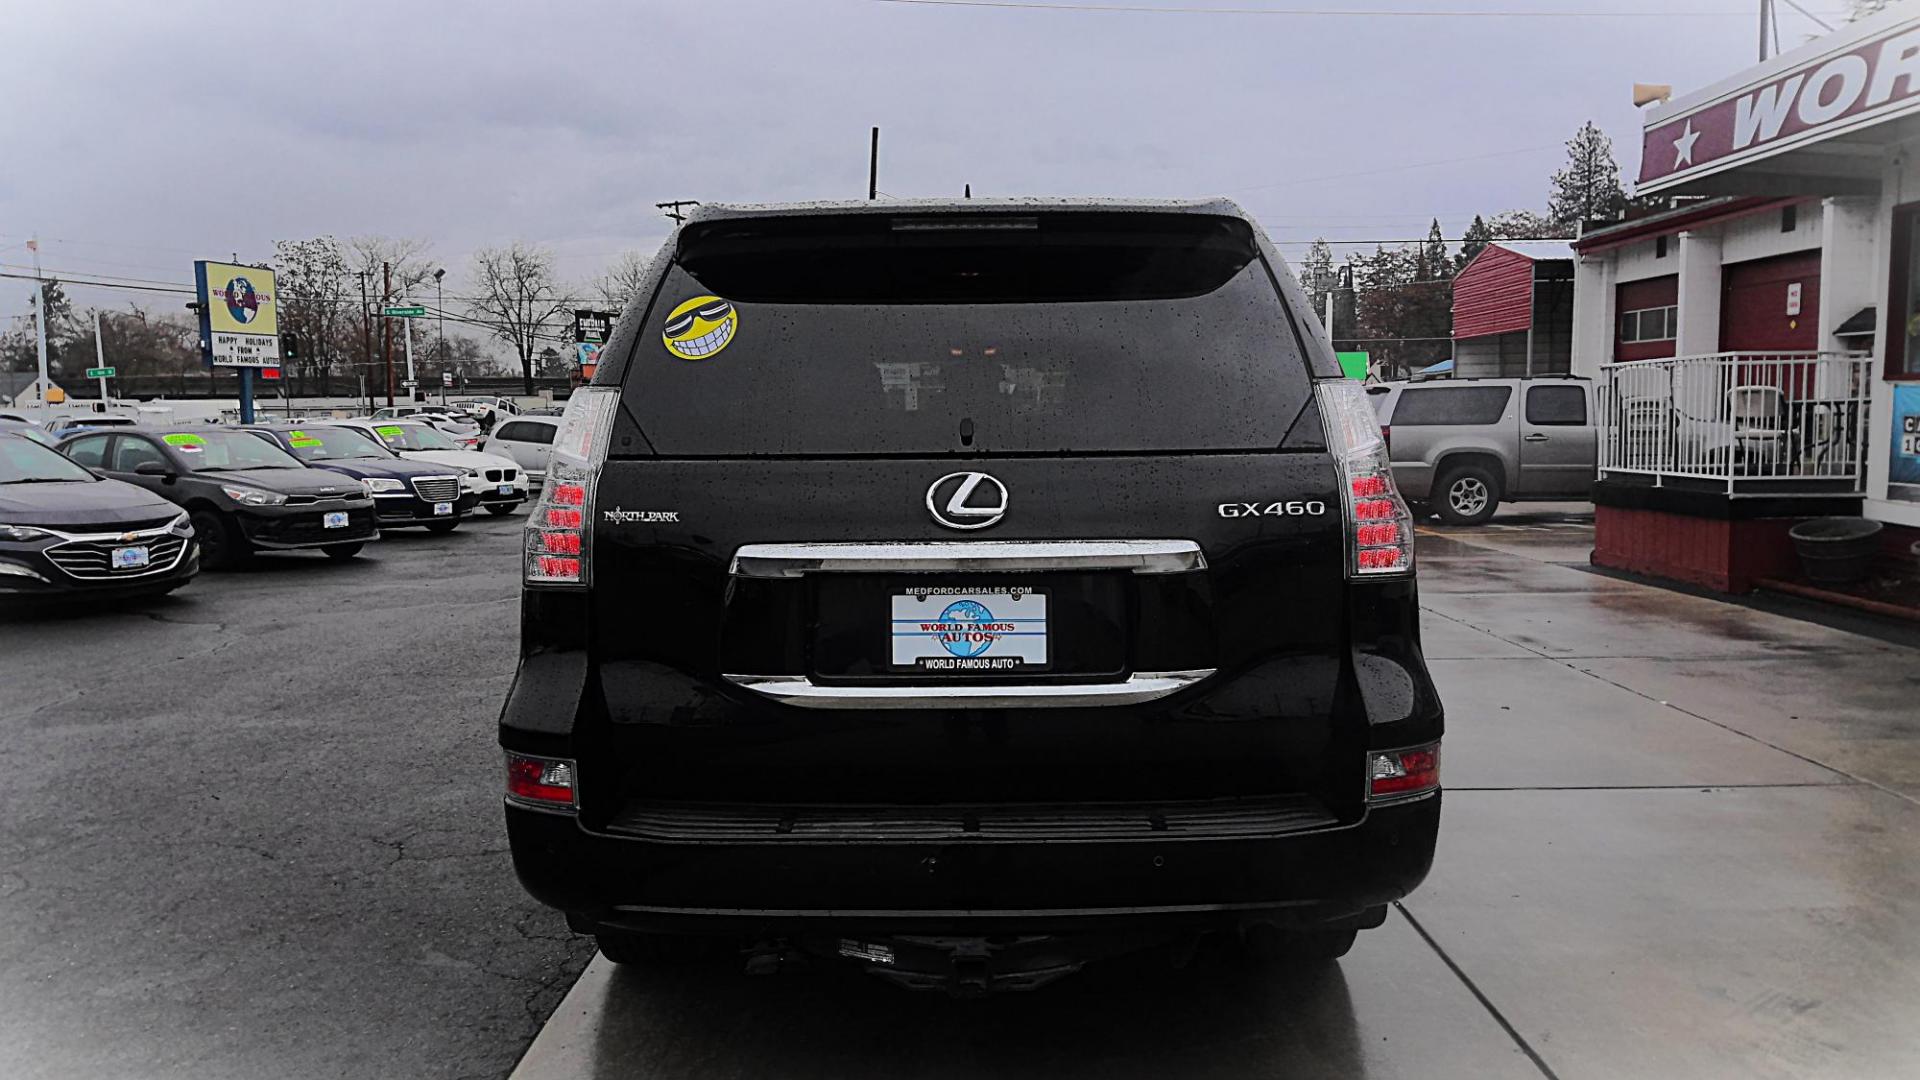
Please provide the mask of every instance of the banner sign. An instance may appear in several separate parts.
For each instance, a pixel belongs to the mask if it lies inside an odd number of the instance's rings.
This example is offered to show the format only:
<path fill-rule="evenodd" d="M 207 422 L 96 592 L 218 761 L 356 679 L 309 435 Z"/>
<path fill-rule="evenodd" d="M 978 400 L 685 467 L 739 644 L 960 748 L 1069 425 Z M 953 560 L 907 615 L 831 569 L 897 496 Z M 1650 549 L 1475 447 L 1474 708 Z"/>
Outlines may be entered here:
<path fill-rule="evenodd" d="M 1765 65 L 1772 70 L 1722 92 L 1707 91 L 1698 105 L 1683 99 L 1644 126 L 1638 193 L 1656 192 L 1685 181 L 1765 158 L 1860 127 L 1920 111 L 1920 16 L 1893 21 L 1870 20 L 1818 42 L 1819 50 L 1796 63 L 1784 55 L 1785 66 Z"/>
<path fill-rule="evenodd" d="M 1893 387 L 1893 408 L 1892 441 L 1888 473 L 1888 500 L 1920 503 L 1920 384 L 1898 384 Z"/>
<path fill-rule="evenodd" d="M 280 345 L 277 327 L 277 292 L 274 272 L 268 268 L 199 260 L 194 265 L 203 358 L 211 366 L 274 368 L 280 366 Z"/>

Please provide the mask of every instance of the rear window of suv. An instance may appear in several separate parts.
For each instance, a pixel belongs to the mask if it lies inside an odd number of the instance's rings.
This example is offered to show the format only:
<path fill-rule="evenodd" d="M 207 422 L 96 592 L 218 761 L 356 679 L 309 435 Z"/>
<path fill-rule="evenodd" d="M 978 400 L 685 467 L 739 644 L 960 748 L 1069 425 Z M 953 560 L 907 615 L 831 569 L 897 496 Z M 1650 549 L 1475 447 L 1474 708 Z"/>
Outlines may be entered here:
<path fill-rule="evenodd" d="M 1512 395 L 1512 388 L 1505 386 L 1407 389 L 1399 395 L 1391 421 L 1394 426 L 1435 425 L 1485 425 L 1498 423 Z"/>
<path fill-rule="evenodd" d="M 669 456 L 823 455 L 1264 450 L 1278 445 L 1310 396 L 1310 378 L 1292 325 L 1247 223 L 1208 215 L 1080 212 L 1001 217 L 977 215 L 785 217 L 716 222 L 687 228 L 628 365 L 624 403 L 655 452 Z"/>

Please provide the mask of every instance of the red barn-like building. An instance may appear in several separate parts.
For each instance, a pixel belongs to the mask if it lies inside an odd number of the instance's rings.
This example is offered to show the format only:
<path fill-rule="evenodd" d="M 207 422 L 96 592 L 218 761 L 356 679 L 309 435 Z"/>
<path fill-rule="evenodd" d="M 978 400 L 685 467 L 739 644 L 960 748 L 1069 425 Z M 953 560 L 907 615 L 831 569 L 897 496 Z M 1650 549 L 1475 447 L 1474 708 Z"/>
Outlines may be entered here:
<path fill-rule="evenodd" d="M 1573 311 L 1573 249 L 1564 241 L 1503 240 L 1487 244 L 1456 276 L 1453 289 L 1452 326 L 1455 377 L 1516 377 L 1567 373 L 1571 366 Z"/>

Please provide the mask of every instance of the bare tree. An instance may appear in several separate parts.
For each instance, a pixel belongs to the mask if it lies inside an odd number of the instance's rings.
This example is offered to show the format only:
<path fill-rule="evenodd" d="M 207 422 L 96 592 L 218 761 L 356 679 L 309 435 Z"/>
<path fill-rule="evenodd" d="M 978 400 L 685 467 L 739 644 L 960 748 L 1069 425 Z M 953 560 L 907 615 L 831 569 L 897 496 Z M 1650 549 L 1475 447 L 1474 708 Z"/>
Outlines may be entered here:
<path fill-rule="evenodd" d="M 561 318 L 565 302 L 556 289 L 552 269 L 553 256 L 547 249 L 515 241 L 506 247 L 480 249 L 473 254 L 470 275 L 475 294 L 469 305 L 494 337 L 511 346 L 520 363 L 525 394 L 533 395 L 534 363 L 544 343 L 550 343 L 558 336 L 547 329 Z"/>
<path fill-rule="evenodd" d="M 349 272 L 344 253 L 335 238 L 324 236 L 309 240 L 276 242 L 274 259 L 280 291 L 279 316 L 281 335 L 293 335 L 300 345 L 300 355 L 287 372 L 293 379 L 292 393 L 305 396 L 315 381 L 321 394 L 332 393 L 331 376 L 337 361 L 344 358 L 337 351 L 347 323 L 357 324 L 353 303 L 349 303 Z"/>
<path fill-rule="evenodd" d="M 592 283 L 592 287 L 609 310 L 620 311 L 638 291 L 651 265 L 652 257 L 640 251 L 631 249 L 621 253 Z"/>
<path fill-rule="evenodd" d="M 1885 10 L 1892 0 L 1852 0 L 1847 22 L 1855 22 L 1877 14 Z"/>

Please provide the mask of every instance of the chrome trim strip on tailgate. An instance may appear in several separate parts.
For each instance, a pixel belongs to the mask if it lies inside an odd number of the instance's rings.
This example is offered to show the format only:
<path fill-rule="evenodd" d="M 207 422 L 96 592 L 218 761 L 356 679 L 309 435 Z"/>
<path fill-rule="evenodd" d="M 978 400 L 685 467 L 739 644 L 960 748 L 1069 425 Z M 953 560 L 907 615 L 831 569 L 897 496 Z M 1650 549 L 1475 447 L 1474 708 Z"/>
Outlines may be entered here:
<path fill-rule="evenodd" d="M 1123 682 L 1084 684 L 1039 683 L 990 685 L 955 682 L 936 685 L 830 686 L 815 684 L 808 676 L 784 675 L 759 676 L 735 674 L 722 675 L 728 682 L 791 706 L 828 709 L 996 708 L 1071 707 L 1136 704 L 1169 696 L 1215 673 L 1216 668 L 1137 673 Z"/>
<path fill-rule="evenodd" d="M 754 578 L 792 578 L 815 572 L 838 573 L 984 571 L 1128 570 L 1139 574 L 1187 572 L 1204 569 L 1207 565 L 1199 544 L 1189 540 L 1112 540 L 1108 541 L 1019 541 L 757 544 L 742 545 L 735 554 L 729 571 L 735 576 Z"/>

